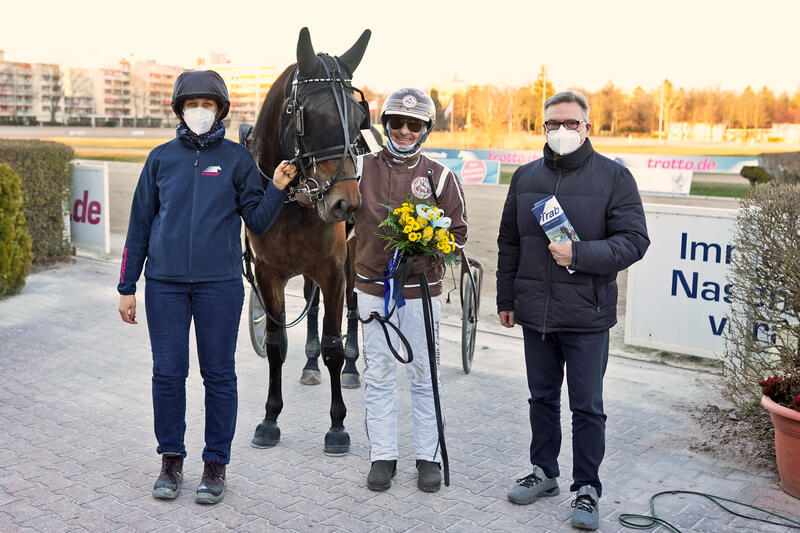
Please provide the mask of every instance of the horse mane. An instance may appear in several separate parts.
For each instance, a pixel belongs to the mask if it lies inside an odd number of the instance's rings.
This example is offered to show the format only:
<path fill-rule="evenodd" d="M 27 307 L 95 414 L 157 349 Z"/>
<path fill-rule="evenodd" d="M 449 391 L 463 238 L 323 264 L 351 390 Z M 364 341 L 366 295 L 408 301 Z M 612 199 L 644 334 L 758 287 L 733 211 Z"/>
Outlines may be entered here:
<path fill-rule="evenodd" d="M 296 63 L 289 66 L 283 71 L 272 85 L 266 96 L 259 113 L 254 130 L 254 143 L 252 151 L 262 172 L 268 176 L 272 175 L 279 162 L 287 157 L 282 154 L 278 133 L 280 129 L 280 114 L 282 110 L 282 104 L 292 83 Z M 266 180 L 262 177 L 265 186 L 267 185 Z"/>

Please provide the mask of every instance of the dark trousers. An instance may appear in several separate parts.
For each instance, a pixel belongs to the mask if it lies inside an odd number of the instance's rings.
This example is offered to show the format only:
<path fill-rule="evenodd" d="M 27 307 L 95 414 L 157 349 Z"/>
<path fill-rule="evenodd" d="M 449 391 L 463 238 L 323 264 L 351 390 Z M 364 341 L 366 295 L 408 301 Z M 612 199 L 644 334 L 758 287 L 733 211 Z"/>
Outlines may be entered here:
<path fill-rule="evenodd" d="M 242 279 L 217 282 L 191 283 L 176 283 L 147 279 L 145 291 L 146 313 L 153 358 L 152 389 L 155 433 L 158 444 L 157 453 L 178 453 L 187 456 L 184 444 L 186 397 L 185 383 L 189 368 L 189 340 L 190 322 L 194 319 L 199 365 L 205 389 L 205 446 L 202 456 L 203 460 L 229 464 L 231 444 L 235 431 L 238 403 L 234 356 L 244 295 Z"/>
<path fill-rule="evenodd" d="M 598 472 L 605 450 L 605 420 L 602 396 L 604 374 L 607 367 L 609 335 L 608 331 L 589 333 L 560 332 L 546 334 L 543 339 L 541 334 L 529 328 L 523 328 L 528 385 L 531 395 L 529 400 L 532 437 L 530 452 L 531 463 L 540 466 L 548 477 L 557 477 L 559 473 L 558 457 L 561 445 L 560 396 L 566 362 L 569 403 L 572 415 L 573 480 L 570 490 L 575 491 L 583 485 L 592 485 L 601 495 L 602 487 Z"/>

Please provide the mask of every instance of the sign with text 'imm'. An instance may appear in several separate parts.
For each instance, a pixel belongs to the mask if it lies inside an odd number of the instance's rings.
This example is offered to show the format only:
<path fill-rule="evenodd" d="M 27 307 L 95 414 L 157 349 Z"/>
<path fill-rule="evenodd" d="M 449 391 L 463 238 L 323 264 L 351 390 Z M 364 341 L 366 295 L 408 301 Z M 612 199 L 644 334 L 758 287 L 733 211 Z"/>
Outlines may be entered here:
<path fill-rule="evenodd" d="M 666 205 L 644 204 L 651 244 L 643 260 L 629 268 L 628 275 L 625 329 L 625 343 L 634 345 L 705 357 L 718 358 L 724 346 L 723 333 L 727 327 L 732 287 L 726 278 L 731 260 L 733 236 L 737 210 Z"/>

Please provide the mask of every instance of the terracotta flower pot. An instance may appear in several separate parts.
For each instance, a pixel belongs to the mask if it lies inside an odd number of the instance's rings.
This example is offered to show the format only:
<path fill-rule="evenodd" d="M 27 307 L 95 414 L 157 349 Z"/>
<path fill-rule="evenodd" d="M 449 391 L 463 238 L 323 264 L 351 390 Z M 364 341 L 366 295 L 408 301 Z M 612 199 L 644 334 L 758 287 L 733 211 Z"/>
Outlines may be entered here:
<path fill-rule="evenodd" d="M 788 493 L 796 498 L 800 498 L 800 412 L 777 404 L 767 396 L 763 396 L 761 403 L 770 413 L 775 430 L 775 438 L 776 458 L 778 466 L 781 487 Z"/>

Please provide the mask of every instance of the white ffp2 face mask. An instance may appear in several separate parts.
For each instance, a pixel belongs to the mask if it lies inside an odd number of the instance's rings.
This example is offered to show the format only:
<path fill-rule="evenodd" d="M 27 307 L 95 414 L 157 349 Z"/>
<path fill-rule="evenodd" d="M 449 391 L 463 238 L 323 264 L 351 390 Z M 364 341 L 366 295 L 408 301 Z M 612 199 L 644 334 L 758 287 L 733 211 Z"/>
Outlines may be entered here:
<path fill-rule="evenodd" d="M 577 150 L 581 143 L 581 134 L 576 130 L 568 130 L 563 125 L 557 130 L 547 132 L 547 143 L 554 152 L 560 155 L 567 155 Z"/>
<path fill-rule="evenodd" d="M 183 118 L 188 127 L 197 135 L 201 135 L 209 131 L 214 123 L 215 115 L 213 111 L 199 107 L 195 107 L 184 110 Z"/>

